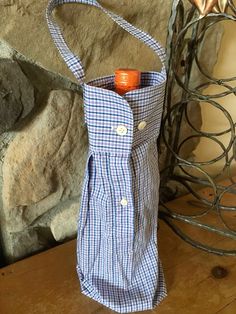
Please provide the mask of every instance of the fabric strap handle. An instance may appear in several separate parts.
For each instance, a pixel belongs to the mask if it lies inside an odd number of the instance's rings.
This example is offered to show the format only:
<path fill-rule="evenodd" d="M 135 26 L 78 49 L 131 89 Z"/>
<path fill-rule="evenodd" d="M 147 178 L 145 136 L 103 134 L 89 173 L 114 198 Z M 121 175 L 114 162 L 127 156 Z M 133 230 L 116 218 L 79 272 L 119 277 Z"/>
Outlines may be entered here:
<path fill-rule="evenodd" d="M 148 46 L 153 49 L 160 59 L 162 64 L 162 72 L 165 73 L 165 57 L 166 59 L 165 49 L 148 34 L 135 27 L 125 20 L 119 16 L 107 10 L 103 7 L 95 0 L 50 0 L 47 7 L 46 12 L 46 17 L 49 30 L 57 48 L 68 66 L 80 83 L 83 83 L 85 76 L 83 66 L 80 59 L 72 53 L 67 45 L 63 36 L 60 27 L 56 23 L 52 16 L 52 12 L 54 8 L 60 5 L 68 3 L 77 3 L 91 5 L 96 7 L 100 9 L 110 17 L 114 21 L 129 33 L 143 42 Z"/>

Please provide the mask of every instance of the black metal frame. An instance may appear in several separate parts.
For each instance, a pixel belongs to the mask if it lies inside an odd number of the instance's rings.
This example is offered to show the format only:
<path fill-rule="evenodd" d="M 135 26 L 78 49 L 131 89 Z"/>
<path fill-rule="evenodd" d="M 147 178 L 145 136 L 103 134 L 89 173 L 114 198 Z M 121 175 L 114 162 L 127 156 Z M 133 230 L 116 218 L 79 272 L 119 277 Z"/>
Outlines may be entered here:
<path fill-rule="evenodd" d="M 202 68 L 199 58 L 199 49 L 208 35 L 206 32 L 217 23 L 224 20 L 236 21 L 236 7 L 234 1 L 228 1 L 227 13 L 209 13 L 203 18 L 198 12 L 195 6 L 186 6 L 183 0 L 174 0 L 168 28 L 167 51 L 167 68 L 168 74 L 164 114 L 162 123 L 159 150 L 166 149 L 166 167 L 161 171 L 160 198 L 160 204 L 159 217 L 165 221 L 181 238 L 196 247 L 209 252 L 221 255 L 231 255 L 236 256 L 236 241 L 232 250 L 218 247 L 212 247 L 206 243 L 202 243 L 189 236 L 183 228 L 178 226 L 180 222 L 199 228 L 199 233 L 203 230 L 213 232 L 218 235 L 236 240 L 236 229 L 232 228 L 227 222 L 223 215 L 236 212 L 236 206 L 222 205 L 222 199 L 225 193 L 236 194 L 236 183 L 231 172 L 231 166 L 236 160 L 236 138 L 235 134 L 236 124 L 229 113 L 217 100 L 233 93 L 236 97 L 236 87 L 230 86 L 230 82 L 236 81 L 236 77 L 224 79 L 218 79 L 211 76 Z M 188 106 L 193 105 L 197 106 L 203 101 L 210 104 L 222 112 L 229 122 L 229 129 L 219 132 L 211 133 L 200 130 L 192 123 L 188 113 Z M 205 137 L 217 143 L 222 149 L 223 153 L 211 160 L 202 162 L 184 158 L 181 154 L 181 149 L 186 142 L 195 139 L 199 139 Z M 181 185 L 193 195 L 199 208 L 200 203 L 201 213 L 180 213 L 166 204 L 166 200 L 176 198 L 176 189 Z M 213 164 L 225 158 L 224 167 L 220 172 L 213 176 L 204 170 L 204 166 Z M 226 91 L 213 95 L 203 94 L 203 90 L 211 84 L 222 86 Z M 205 82 L 193 87 L 191 79 L 193 64 Z M 198 188 L 208 187 L 212 189 L 212 199 L 204 197 L 194 188 L 195 184 Z M 187 138 L 181 139 L 180 131 L 183 120 L 191 130 L 190 134 Z M 216 214 L 221 226 L 205 222 L 203 220 L 213 212 Z M 218 183 L 223 173 L 227 174 L 230 184 L 226 187 Z M 226 134 L 231 135 L 227 147 L 221 142 L 219 136 Z M 177 87 L 179 97 L 173 94 Z M 202 176 L 196 175 L 197 170 Z"/>

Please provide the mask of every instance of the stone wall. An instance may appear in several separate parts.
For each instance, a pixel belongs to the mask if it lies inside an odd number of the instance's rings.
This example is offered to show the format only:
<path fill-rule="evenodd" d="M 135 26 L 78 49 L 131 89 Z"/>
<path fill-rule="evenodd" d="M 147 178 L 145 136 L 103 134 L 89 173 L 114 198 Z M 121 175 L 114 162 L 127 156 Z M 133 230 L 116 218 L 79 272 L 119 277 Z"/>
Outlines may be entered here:
<path fill-rule="evenodd" d="M 59 77 L 25 61 L 1 59 L 0 64 L 0 74 L 2 79 L 1 88 L 4 92 L 2 96 L 0 117 L 1 121 L 1 188 L 2 192 L 1 213 L 1 227 L 2 243 L 6 258 L 10 262 L 37 251 L 56 245 L 57 241 L 65 240 L 76 235 L 76 216 L 79 206 L 80 192 L 87 149 L 87 131 L 84 125 L 82 99 L 81 94 L 76 86 L 68 80 Z"/>
<path fill-rule="evenodd" d="M 88 144 L 87 131 L 83 116 L 83 107 L 81 90 L 72 74 L 68 70 L 55 47 L 49 34 L 44 16 L 47 0 L 6 0 L 0 2 L 0 155 L 0 187 L 2 197 L 0 201 L 0 217 L 1 239 L 4 255 L 7 262 L 12 262 L 34 253 L 51 247 L 76 236 L 77 219 Z M 98 9 L 81 5 L 69 4 L 55 10 L 55 16 L 64 31 L 64 35 L 72 50 L 81 56 L 86 70 L 86 80 L 111 73 L 118 67 L 134 67 L 143 70 L 160 70 L 160 64 L 153 52 L 116 25 Z M 168 20 L 172 1 L 167 0 L 149 1 L 141 0 L 137 1 L 131 0 L 123 1 L 105 0 L 100 2 L 135 25 L 150 33 L 165 46 Z M 206 57 L 206 65 L 212 68 L 215 59 L 211 52 L 210 65 Z M 219 42 L 219 33 L 214 33 L 213 42 Z M 195 119 L 200 119 L 199 114 Z"/>

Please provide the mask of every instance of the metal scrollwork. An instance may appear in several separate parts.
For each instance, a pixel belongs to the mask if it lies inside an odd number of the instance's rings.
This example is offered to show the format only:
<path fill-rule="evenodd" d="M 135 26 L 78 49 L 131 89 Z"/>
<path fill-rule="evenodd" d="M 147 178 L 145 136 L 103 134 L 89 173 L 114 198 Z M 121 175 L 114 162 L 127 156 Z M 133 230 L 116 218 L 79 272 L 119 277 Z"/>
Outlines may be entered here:
<path fill-rule="evenodd" d="M 208 31 L 218 23 L 226 20 L 236 22 L 236 6 L 234 1 L 205 1 L 205 7 L 201 7 L 202 1 L 194 0 L 186 6 L 186 1 L 174 0 L 168 28 L 167 49 L 167 65 L 168 77 L 167 81 L 165 105 L 160 136 L 162 147 L 159 142 L 160 151 L 165 146 L 166 154 L 166 166 L 161 171 L 160 196 L 160 204 L 159 217 L 165 221 L 180 237 L 192 245 L 203 250 L 220 255 L 236 255 L 236 180 L 233 175 L 232 170 L 236 160 L 236 138 L 235 134 L 236 122 L 220 101 L 224 97 L 231 95 L 236 96 L 236 77 L 224 78 L 216 78 L 209 74 L 201 65 L 200 50 L 208 35 Z M 199 107 L 203 102 L 218 111 L 226 121 L 228 125 L 226 129 L 212 132 L 202 130 L 191 121 L 190 109 Z M 196 144 L 202 138 L 212 141 L 219 149 L 218 156 L 206 161 L 198 161 L 191 157 L 187 157 L 182 154 L 182 148 L 195 140 Z M 171 206 L 165 201 L 173 199 L 178 195 L 180 186 L 193 196 L 188 200 L 188 206 Z M 219 161 L 223 161 L 221 170 L 212 174 L 207 170 L 207 166 L 214 166 Z M 221 86 L 221 91 L 214 94 L 206 94 L 206 88 L 211 85 Z M 181 128 L 184 122 L 191 131 L 189 136 L 181 137 Z M 193 67 L 203 79 L 200 84 L 192 80 Z M 211 233 L 219 237 L 217 248 L 211 245 Z M 198 233 L 206 232 L 206 243 L 198 239 Z M 226 145 L 222 140 L 221 137 L 226 135 L 229 139 Z M 231 240 L 231 244 L 226 246 L 225 238 Z"/>

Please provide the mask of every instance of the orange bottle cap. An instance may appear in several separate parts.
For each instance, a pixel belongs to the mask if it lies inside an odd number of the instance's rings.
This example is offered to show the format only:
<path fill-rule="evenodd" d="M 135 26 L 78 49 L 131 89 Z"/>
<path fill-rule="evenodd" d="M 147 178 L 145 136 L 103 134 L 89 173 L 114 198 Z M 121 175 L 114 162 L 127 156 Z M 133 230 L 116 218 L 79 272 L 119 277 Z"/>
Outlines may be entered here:
<path fill-rule="evenodd" d="M 140 85 L 141 77 L 141 72 L 135 69 L 127 69 L 123 68 L 125 69 L 117 69 L 115 72 L 115 85 L 118 86 L 137 87 Z"/>

